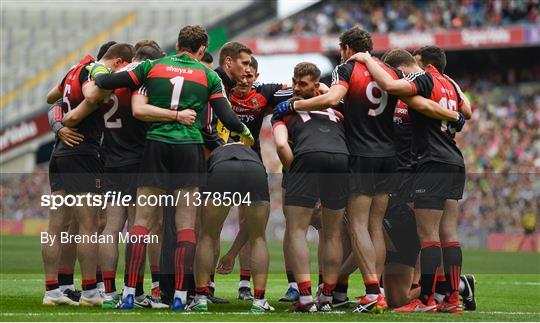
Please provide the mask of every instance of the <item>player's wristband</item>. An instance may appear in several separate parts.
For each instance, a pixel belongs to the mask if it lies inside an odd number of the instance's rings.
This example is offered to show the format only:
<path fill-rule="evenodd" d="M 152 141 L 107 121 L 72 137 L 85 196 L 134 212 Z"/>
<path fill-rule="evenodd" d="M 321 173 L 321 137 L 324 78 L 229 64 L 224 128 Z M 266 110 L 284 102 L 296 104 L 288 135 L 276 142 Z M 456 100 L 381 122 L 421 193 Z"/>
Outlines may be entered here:
<path fill-rule="evenodd" d="M 290 109 L 292 112 L 296 112 L 295 106 L 295 102 L 297 101 L 292 101 L 290 104 Z"/>
<path fill-rule="evenodd" d="M 59 121 L 56 122 L 54 122 L 52 126 L 52 129 L 55 135 L 57 135 L 58 131 L 65 126 Z"/>

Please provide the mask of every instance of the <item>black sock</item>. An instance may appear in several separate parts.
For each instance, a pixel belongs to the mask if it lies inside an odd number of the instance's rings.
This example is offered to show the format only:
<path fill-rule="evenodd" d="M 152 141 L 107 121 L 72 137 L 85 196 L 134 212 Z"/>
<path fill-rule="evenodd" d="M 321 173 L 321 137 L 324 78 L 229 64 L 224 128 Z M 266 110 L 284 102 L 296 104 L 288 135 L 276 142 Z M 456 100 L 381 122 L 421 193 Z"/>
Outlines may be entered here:
<path fill-rule="evenodd" d="M 435 290 L 435 286 L 437 271 L 441 264 L 441 251 L 440 242 L 436 241 L 428 241 L 422 243 L 422 247 L 420 255 L 421 275 L 420 283 L 421 287 L 420 298 L 426 305 L 428 301 L 433 295 Z"/>
<path fill-rule="evenodd" d="M 287 270 L 286 272 L 288 283 L 292 283 L 296 282 L 295 279 L 294 274 L 292 270 Z"/>
<path fill-rule="evenodd" d="M 457 292 L 459 292 L 459 286 L 461 273 L 462 261 L 462 251 L 459 242 L 451 242 L 449 243 L 445 243 L 442 249 L 444 266 L 446 279 L 446 284 L 447 292 L 450 294 Z"/>

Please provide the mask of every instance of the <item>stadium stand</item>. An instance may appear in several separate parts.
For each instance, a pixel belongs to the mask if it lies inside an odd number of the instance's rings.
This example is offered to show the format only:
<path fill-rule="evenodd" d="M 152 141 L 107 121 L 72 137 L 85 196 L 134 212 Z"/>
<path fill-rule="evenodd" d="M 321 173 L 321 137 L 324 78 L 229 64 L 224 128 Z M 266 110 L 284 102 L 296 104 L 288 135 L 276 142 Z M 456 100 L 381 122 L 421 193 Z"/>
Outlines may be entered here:
<path fill-rule="evenodd" d="M 539 22 L 539 0 L 510 1 L 496 0 L 463 0 L 435 1 L 431 2 L 410 0 L 388 1 L 344 1 L 330 0 L 319 2 L 309 10 L 303 11 L 292 17 L 275 22 L 265 31 L 260 35 L 275 36 L 293 35 L 298 36 L 309 36 L 339 33 L 356 25 L 370 32 L 431 31 L 443 29 L 503 26 L 522 24 L 534 24 Z"/>
<path fill-rule="evenodd" d="M 212 5 L 182 2 L 160 2 L 159 6 L 152 6 L 151 11 L 141 7 L 127 8 L 123 3 L 111 4 L 90 10 L 81 3 L 63 3 L 60 10 L 47 10 L 47 3 L 18 4 L 8 3 L 2 7 L 1 63 L 2 67 L 0 76 L 1 90 L 2 127 L 24 118 L 44 107 L 45 97 L 49 90 L 59 82 L 69 67 L 76 63 L 78 59 L 88 53 L 95 53 L 102 43 L 112 39 L 133 43 L 141 39 L 154 39 L 165 48 L 173 45 L 179 26 L 186 24 L 204 22 L 210 24 L 228 15 L 249 3 L 245 0 L 229 3 L 216 3 Z"/>

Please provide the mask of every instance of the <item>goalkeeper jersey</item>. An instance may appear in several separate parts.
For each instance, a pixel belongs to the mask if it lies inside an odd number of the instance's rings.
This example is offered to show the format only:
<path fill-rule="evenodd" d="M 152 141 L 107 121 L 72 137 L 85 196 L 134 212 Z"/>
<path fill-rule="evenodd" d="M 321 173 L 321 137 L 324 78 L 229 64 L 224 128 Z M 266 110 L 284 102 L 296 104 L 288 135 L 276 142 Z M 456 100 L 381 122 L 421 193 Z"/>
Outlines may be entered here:
<path fill-rule="evenodd" d="M 191 109 L 197 112 L 197 117 L 195 123 L 189 126 L 174 122 L 155 122 L 151 123 L 146 135 L 146 139 L 173 144 L 199 144 L 204 142 L 200 131 L 201 127 L 200 114 L 212 98 L 225 97 L 222 82 L 218 75 L 188 54 L 179 55 L 171 55 L 155 60 L 147 60 L 141 63 L 129 73 L 134 83 L 140 86 L 138 92 L 148 97 L 148 104 L 167 109 L 180 110 Z"/>

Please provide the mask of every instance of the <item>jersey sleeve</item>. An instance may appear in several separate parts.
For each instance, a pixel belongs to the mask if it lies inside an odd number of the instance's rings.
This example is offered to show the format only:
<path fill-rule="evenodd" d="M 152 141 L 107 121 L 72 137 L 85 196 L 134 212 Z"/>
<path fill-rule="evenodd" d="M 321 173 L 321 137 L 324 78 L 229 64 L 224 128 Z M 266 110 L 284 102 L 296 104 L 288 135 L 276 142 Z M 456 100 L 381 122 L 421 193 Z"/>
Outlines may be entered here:
<path fill-rule="evenodd" d="M 453 86 L 456 93 L 458 107 L 461 107 L 462 106 L 464 102 L 460 94 L 460 92 L 458 89 L 459 87 L 457 83 L 451 78 L 445 74 L 444 75 L 444 76 Z"/>
<path fill-rule="evenodd" d="M 271 118 L 271 122 L 272 128 L 274 128 L 280 124 L 285 125 L 285 123 L 282 116 L 279 116 L 275 114 L 273 114 Z"/>
<path fill-rule="evenodd" d="M 89 73 L 87 69 L 86 71 L 86 68 L 82 68 L 80 71 L 79 78 L 79 84 L 81 85 L 81 89 L 83 87 L 86 82 L 90 81 Z"/>
<path fill-rule="evenodd" d="M 209 100 L 210 100 L 221 97 L 226 98 L 225 91 L 225 89 L 222 81 L 215 71 L 210 71 L 207 75 L 208 80 Z"/>
<path fill-rule="evenodd" d="M 430 98 L 434 85 L 432 77 L 429 73 L 423 72 L 414 72 L 409 74 L 404 78 L 411 84 L 413 91 L 413 95 L 418 94 L 425 98 Z"/>
<path fill-rule="evenodd" d="M 134 69 L 128 70 L 126 71 L 129 75 L 135 85 L 139 86 L 144 83 L 145 83 L 147 76 L 149 72 L 152 68 L 154 64 L 153 65 L 153 61 L 149 60 L 145 60 L 137 65 Z"/>
<path fill-rule="evenodd" d="M 292 88 L 288 87 L 289 88 L 281 89 L 273 93 L 269 101 L 271 108 L 273 108 L 278 104 L 289 99 L 293 97 L 293 92 Z"/>
<path fill-rule="evenodd" d="M 332 81 L 331 86 L 338 85 L 338 84 L 343 86 L 348 89 L 354 67 L 355 62 L 352 61 L 336 66 L 332 73 Z"/>
<path fill-rule="evenodd" d="M 68 74 L 66 74 L 63 78 L 61 82 L 59 84 L 58 82 L 57 88 L 62 94 L 64 90 L 64 88 L 65 82 Z"/>

